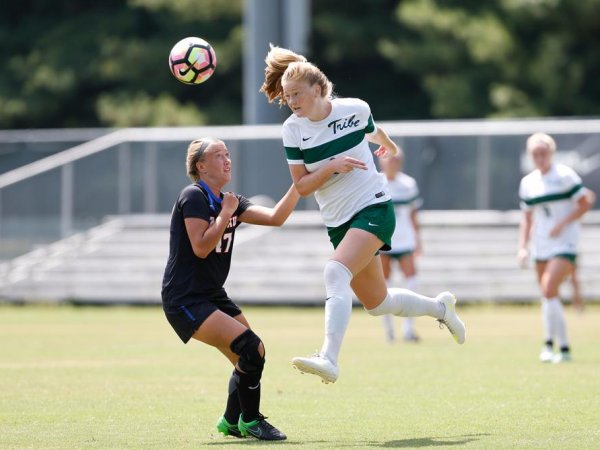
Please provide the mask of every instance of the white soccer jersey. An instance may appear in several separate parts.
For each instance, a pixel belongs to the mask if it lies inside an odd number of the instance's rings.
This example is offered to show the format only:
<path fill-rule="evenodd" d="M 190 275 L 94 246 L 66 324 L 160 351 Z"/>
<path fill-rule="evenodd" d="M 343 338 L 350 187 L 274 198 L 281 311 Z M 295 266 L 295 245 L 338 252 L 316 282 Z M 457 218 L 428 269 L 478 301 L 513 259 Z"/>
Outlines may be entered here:
<path fill-rule="evenodd" d="M 350 98 L 337 98 L 332 100 L 332 112 L 322 121 L 313 121 L 293 114 L 283 123 L 283 142 L 286 152 L 288 164 L 304 164 L 308 172 L 314 172 L 334 157 L 349 156 L 357 159 L 367 164 L 367 170 L 357 169 L 347 173 L 333 175 L 328 181 L 315 192 L 315 198 L 319 206 L 323 220 L 328 227 L 336 227 L 348 221 L 359 211 L 370 205 L 386 201 L 391 199 L 385 190 L 386 184 L 376 169 L 371 151 L 365 136 L 377 131 L 368 104 L 360 99 Z"/>
<path fill-rule="evenodd" d="M 519 193 L 522 210 L 533 210 L 533 257 L 540 260 L 546 260 L 560 254 L 576 254 L 580 231 L 580 222 L 576 221 L 569 223 L 558 237 L 554 238 L 550 237 L 550 231 L 560 220 L 572 212 L 578 199 L 585 194 L 581 179 L 571 168 L 561 164 L 553 164 L 550 170 L 545 174 L 536 169 L 524 177 L 521 181 Z"/>
<path fill-rule="evenodd" d="M 403 173 L 398 173 L 393 180 L 387 180 L 389 193 L 393 202 L 396 220 L 396 225 L 391 244 L 391 253 L 398 253 L 410 251 L 414 251 L 416 247 L 416 234 L 411 217 L 411 212 L 421 206 L 422 202 L 419 196 L 419 190 L 415 179 Z"/>

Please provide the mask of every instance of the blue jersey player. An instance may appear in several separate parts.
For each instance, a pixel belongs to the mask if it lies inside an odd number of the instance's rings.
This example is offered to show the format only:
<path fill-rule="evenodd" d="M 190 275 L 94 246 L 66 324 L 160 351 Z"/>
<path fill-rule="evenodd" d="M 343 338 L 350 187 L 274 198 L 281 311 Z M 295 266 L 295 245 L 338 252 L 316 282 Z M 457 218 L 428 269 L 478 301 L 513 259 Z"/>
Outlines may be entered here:
<path fill-rule="evenodd" d="M 217 423 L 218 432 L 237 437 L 253 436 L 262 440 L 284 440 L 286 436 L 266 421 L 260 411 L 260 382 L 265 362 L 265 348 L 260 338 L 254 333 L 239 307 L 229 298 L 223 286 L 228 276 L 236 229 L 240 223 L 279 226 L 285 222 L 297 203 L 299 196 L 293 185 L 275 207 L 270 208 L 254 205 L 245 197 L 229 192 L 222 193 L 223 188 L 231 179 L 231 162 L 225 142 L 214 139 L 198 139 L 189 145 L 186 162 L 188 175 L 194 182 L 182 190 L 173 208 L 170 231 L 170 252 L 163 279 L 162 298 L 164 312 L 169 322 L 184 343 L 192 338 L 217 348 L 235 366 L 230 379 L 226 410 Z"/>

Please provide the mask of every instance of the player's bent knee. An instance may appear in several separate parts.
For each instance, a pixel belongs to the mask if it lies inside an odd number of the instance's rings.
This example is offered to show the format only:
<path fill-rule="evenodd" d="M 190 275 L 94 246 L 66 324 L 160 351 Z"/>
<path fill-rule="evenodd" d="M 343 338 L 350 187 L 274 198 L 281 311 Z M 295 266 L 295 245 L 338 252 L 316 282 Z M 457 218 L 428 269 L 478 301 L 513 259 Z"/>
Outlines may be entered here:
<path fill-rule="evenodd" d="M 251 374 L 261 374 L 263 370 L 265 362 L 264 353 L 264 346 L 258 336 L 251 330 L 248 329 L 232 341 L 230 345 L 230 350 L 239 356 L 239 360 L 237 365 L 241 371 Z M 261 354 L 260 347 L 262 347 L 262 356 Z"/>
<path fill-rule="evenodd" d="M 387 293 L 386 297 L 376 306 L 372 308 L 365 307 L 365 309 L 369 315 L 374 316 L 380 316 L 392 313 L 392 304 L 393 300 L 389 293 Z"/>

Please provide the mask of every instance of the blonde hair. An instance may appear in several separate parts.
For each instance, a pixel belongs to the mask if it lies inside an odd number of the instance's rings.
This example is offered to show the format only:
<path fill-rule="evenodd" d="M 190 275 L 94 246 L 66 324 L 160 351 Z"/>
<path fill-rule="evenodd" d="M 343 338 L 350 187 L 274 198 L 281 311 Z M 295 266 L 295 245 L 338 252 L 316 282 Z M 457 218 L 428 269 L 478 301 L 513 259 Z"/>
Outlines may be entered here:
<path fill-rule="evenodd" d="M 554 139 L 550 135 L 543 133 L 533 133 L 527 140 L 526 147 L 528 152 L 531 152 L 532 148 L 534 147 L 536 143 L 541 143 L 549 149 L 551 153 L 556 153 L 556 143 Z"/>
<path fill-rule="evenodd" d="M 197 168 L 197 163 L 203 160 L 205 151 L 216 139 L 210 138 L 202 138 L 192 141 L 189 145 L 187 151 L 186 162 L 187 176 L 194 182 L 200 181 L 200 175 Z"/>
<path fill-rule="evenodd" d="M 282 81 L 300 80 L 305 81 L 311 86 L 315 84 L 319 85 L 321 89 L 321 96 L 328 98 L 332 96 L 333 90 L 333 85 L 318 67 L 308 61 L 305 57 L 287 49 L 278 47 L 270 44 L 270 49 L 265 59 L 266 64 L 265 73 L 265 80 L 260 89 L 266 96 L 270 104 L 279 97 L 279 106 L 286 104 L 283 92 Z"/>

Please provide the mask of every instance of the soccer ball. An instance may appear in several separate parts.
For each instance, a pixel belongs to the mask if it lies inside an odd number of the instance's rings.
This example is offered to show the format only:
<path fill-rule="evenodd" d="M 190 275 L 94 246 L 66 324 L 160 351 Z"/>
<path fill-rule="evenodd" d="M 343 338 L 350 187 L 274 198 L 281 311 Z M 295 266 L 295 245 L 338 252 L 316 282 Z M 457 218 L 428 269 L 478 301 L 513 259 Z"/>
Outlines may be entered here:
<path fill-rule="evenodd" d="M 188 37 L 176 43 L 172 49 L 169 56 L 169 66 L 172 73 L 180 82 L 193 85 L 202 83 L 209 79 L 215 71 L 217 62 L 215 53 L 211 45 L 203 39 L 196 37 Z"/>

